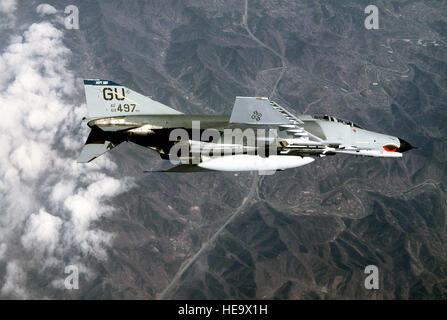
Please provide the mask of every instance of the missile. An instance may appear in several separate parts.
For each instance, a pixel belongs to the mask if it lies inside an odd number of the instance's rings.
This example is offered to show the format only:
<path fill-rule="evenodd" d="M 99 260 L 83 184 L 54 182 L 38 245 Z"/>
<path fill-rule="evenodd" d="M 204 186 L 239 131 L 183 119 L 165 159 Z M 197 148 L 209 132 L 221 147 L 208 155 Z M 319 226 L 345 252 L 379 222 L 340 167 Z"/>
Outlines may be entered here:
<path fill-rule="evenodd" d="M 355 155 L 360 156 L 380 157 L 389 158 L 400 158 L 402 157 L 402 153 L 398 152 L 387 152 L 376 150 L 350 150 L 346 149 L 348 150 L 334 150 L 334 152 L 339 153 Z"/>

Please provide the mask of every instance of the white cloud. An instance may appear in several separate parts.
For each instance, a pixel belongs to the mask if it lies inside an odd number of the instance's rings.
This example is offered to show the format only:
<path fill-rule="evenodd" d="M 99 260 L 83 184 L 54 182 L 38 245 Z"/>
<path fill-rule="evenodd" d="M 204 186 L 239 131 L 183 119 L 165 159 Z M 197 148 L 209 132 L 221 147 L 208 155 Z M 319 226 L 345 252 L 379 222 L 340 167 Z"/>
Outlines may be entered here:
<path fill-rule="evenodd" d="M 62 219 L 56 216 L 50 214 L 41 209 L 38 214 L 31 214 L 28 220 L 25 234 L 21 237 L 21 241 L 25 249 L 37 251 L 41 251 L 46 250 L 47 252 L 52 253 L 58 244 L 59 238 L 59 233 L 62 223 Z"/>
<path fill-rule="evenodd" d="M 14 14 L 17 8 L 17 1 L 15 0 L 0 0 L 0 30 L 2 29 L 13 28 L 16 20 Z"/>
<path fill-rule="evenodd" d="M 42 16 L 45 15 L 51 15 L 57 13 L 57 11 L 54 7 L 50 5 L 45 3 L 46 4 L 41 4 L 37 6 L 36 11 L 36 12 Z"/>
<path fill-rule="evenodd" d="M 51 150 L 49 146 L 45 144 L 34 141 L 26 141 L 15 149 L 11 154 L 10 162 L 18 171 L 22 179 L 36 179 L 40 173 L 47 169 L 50 163 Z"/>
<path fill-rule="evenodd" d="M 16 0 L 0 0 L 0 12 L 4 13 L 8 13 L 8 14 L 12 13 L 16 10 L 17 6 L 17 4 Z"/>
<path fill-rule="evenodd" d="M 2 295 L 9 296 L 15 298 L 24 299 L 29 298 L 25 288 L 26 280 L 26 275 L 20 265 L 17 261 L 10 261 L 7 265 L 6 271 L 5 282 L 0 291 Z"/>
<path fill-rule="evenodd" d="M 60 181 L 54 185 L 51 192 L 50 199 L 54 205 L 58 205 L 57 204 L 62 202 L 68 197 L 73 194 L 75 187 L 75 183 L 72 181 Z"/>
<path fill-rule="evenodd" d="M 6 243 L 0 243 L 0 261 L 2 261 L 5 257 L 6 252 L 7 248 L 7 247 Z"/>

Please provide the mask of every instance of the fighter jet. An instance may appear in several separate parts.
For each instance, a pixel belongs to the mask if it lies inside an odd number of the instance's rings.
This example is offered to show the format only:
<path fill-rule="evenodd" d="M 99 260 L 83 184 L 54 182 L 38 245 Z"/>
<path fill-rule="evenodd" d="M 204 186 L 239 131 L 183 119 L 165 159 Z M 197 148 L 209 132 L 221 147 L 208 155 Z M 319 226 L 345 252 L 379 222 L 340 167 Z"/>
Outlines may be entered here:
<path fill-rule="evenodd" d="M 265 97 L 236 97 L 231 115 L 196 115 L 184 114 L 150 98 L 109 80 L 89 79 L 84 81 L 87 108 L 87 124 L 92 129 L 78 159 L 79 163 L 87 163 L 126 141 L 157 151 L 162 159 L 169 160 L 176 166 L 164 171 L 172 172 L 203 171 L 249 171 L 272 172 L 306 165 L 318 158 L 340 154 L 373 157 L 399 158 L 405 152 L 414 148 L 411 144 L 398 137 L 369 131 L 352 122 L 338 119 L 332 116 L 294 115 L 277 103 Z"/>

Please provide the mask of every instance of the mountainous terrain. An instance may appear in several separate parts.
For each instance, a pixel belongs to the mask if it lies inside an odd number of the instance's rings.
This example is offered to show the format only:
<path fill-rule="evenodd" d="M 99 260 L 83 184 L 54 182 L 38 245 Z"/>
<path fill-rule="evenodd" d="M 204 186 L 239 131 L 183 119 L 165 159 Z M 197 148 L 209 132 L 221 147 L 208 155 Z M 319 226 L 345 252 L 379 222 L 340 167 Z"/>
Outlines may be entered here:
<path fill-rule="evenodd" d="M 114 235 L 103 260 L 86 253 L 80 259 L 91 272 L 90 276 L 81 274 L 79 290 L 66 291 L 49 286 L 53 273 L 30 268 L 26 285 L 38 296 L 67 299 L 445 299 L 447 295 L 447 22 L 447 1 L 364 1 L 293 0 L 76 1 L 79 12 L 79 30 L 67 30 L 53 21 L 63 33 L 63 44 L 69 49 L 67 66 L 76 76 L 73 104 L 79 106 L 85 103 L 81 79 L 94 78 L 109 79 L 145 94 L 184 113 L 230 114 L 235 96 L 267 96 L 295 114 L 327 114 L 354 122 L 369 130 L 391 134 L 405 139 L 419 148 L 404 154 L 403 159 L 381 159 L 341 156 L 321 158 L 306 166 L 265 176 L 254 173 L 159 173 L 143 174 L 143 170 L 158 169 L 165 166 L 157 153 L 126 142 L 106 155 L 117 167 L 107 173 L 115 179 L 130 179 L 133 186 L 104 202 L 111 210 L 94 222 L 91 227 Z M 37 2 L 19 3 L 16 20 L 24 25 L 50 18 L 36 14 Z M 364 27 L 365 9 L 370 3 L 378 6 L 380 29 L 368 30 Z M 364 268 L 376 264 L 380 276 L 380 290 L 366 290 Z M 84 142 L 86 132 L 84 123 L 75 129 L 76 140 Z M 61 13 L 70 1 L 48 2 Z M 0 280 L 7 272 L 4 264 L 0 269 Z"/>

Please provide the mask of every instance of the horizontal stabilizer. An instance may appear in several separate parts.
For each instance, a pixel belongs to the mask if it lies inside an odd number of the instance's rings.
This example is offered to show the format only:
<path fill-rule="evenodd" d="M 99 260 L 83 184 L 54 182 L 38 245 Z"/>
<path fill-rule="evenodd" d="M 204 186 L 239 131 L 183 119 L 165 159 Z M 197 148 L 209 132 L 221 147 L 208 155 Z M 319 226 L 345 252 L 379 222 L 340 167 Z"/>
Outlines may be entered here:
<path fill-rule="evenodd" d="M 112 149 L 122 142 L 124 140 L 111 141 L 107 141 L 103 131 L 96 127 L 93 127 L 82 150 L 80 155 L 77 160 L 77 162 L 82 163 L 87 163 L 93 160 L 108 151 Z"/>
<path fill-rule="evenodd" d="M 105 143 L 99 144 L 93 143 L 84 145 L 80 155 L 77 161 L 77 162 L 82 163 L 87 163 L 93 160 L 108 151 L 112 149 L 114 146 L 111 142 L 107 141 L 103 142 Z"/>

